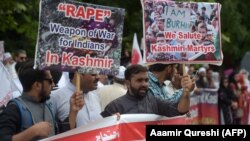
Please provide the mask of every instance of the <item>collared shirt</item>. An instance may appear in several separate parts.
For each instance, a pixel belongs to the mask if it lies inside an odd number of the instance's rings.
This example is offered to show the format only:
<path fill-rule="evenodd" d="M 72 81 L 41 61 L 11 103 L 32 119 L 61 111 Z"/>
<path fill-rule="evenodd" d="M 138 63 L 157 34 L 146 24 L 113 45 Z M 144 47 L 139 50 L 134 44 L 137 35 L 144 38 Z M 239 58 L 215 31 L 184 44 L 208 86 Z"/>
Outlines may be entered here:
<path fill-rule="evenodd" d="M 165 85 L 164 82 L 162 86 L 156 77 L 153 73 L 149 71 L 148 73 L 149 81 L 149 87 L 148 94 L 159 97 L 163 99 L 166 99 L 167 97 L 165 94 L 166 92 L 164 88 L 163 89 L 163 85 Z"/>
<path fill-rule="evenodd" d="M 159 81 L 153 73 L 149 71 L 148 73 L 149 79 L 149 87 L 148 94 L 151 95 L 158 97 L 159 97 L 168 101 L 171 103 L 178 103 L 181 96 L 182 96 L 183 90 L 181 89 L 174 91 L 174 94 L 170 94 L 166 89 L 168 86 L 164 85 L 166 84 L 164 83 L 161 85 Z"/>
<path fill-rule="evenodd" d="M 165 84 L 164 87 L 165 90 L 169 101 L 173 103 L 178 103 L 178 102 L 182 95 L 183 91 L 183 89 L 178 89 L 174 88 L 174 87 L 171 82 L 172 81 L 168 81 L 168 80 L 163 83 Z"/>
<path fill-rule="evenodd" d="M 110 103 L 106 106 L 104 111 L 100 114 L 104 117 L 110 116 L 118 112 L 121 114 L 128 114 L 143 113 L 147 113 L 161 115 L 170 117 L 175 116 L 181 115 L 181 113 L 179 113 L 176 107 L 178 106 L 174 105 L 173 105 L 166 101 L 160 98 L 149 95 L 147 95 L 140 99 L 131 95 L 128 93 L 118 98 Z"/>
<path fill-rule="evenodd" d="M 77 127 L 88 124 L 89 122 L 94 121 L 98 119 L 100 119 L 103 117 L 100 115 L 101 111 L 100 100 L 98 95 L 93 91 L 92 91 L 85 94 L 84 95 L 84 101 L 85 103 L 82 109 L 78 112 L 76 121 Z M 71 82 L 67 82 L 69 83 L 64 87 L 54 91 L 52 91 L 51 98 L 52 99 L 50 99 L 53 105 L 53 108 L 60 121 L 64 121 L 69 115 L 70 107 L 70 98 L 74 92 L 75 92 L 76 88 Z"/>

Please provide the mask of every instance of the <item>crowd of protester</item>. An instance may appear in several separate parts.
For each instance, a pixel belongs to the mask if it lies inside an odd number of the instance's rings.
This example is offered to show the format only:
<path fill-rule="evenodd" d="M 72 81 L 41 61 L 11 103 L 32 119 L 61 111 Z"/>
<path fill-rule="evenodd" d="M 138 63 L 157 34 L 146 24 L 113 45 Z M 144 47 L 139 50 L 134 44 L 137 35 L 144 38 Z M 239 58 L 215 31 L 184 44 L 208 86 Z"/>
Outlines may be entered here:
<path fill-rule="evenodd" d="M 128 58 L 131 58 L 127 52 L 122 58 L 118 74 L 114 76 L 108 76 L 96 74 L 80 74 L 80 91 L 77 91 L 76 84 L 76 73 L 59 72 L 46 70 L 38 70 L 33 68 L 34 63 L 33 59 L 28 59 L 25 50 L 18 50 L 12 58 L 11 53 L 5 53 L 3 63 L 6 69 L 19 88 L 18 91 L 13 93 L 13 98 L 18 100 L 25 105 L 26 111 L 23 113 L 31 113 L 32 117 L 32 123 L 26 127 L 22 127 L 22 120 L 24 118 L 13 99 L 10 101 L 0 115 L 0 136 L 1 140 L 9 140 L 22 139 L 28 135 L 30 140 L 39 139 L 61 133 L 80 126 L 85 126 L 89 123 L 102 118 L 116 114 L 141 113 L 152 113 L 170 117 L 187 114 L 189 112 L 190 96 L 192 94 L 198 93 L 204 89 L 216 89 L 218 96 L 218 107 L 220 120 L 220 124 L 249 124 L 249 119 L 250 93 L 249 72 L 243 69 L 229 73 L 217 72 L 212 69 L 209 65 L 200 66 L 194 65 L 186 65 L 185 70 L 188 74 L 183 74 L 183 69 L 182 65 L 174 64 L 156 64 L 148 66 L 136 65 L 131 65 Z"/>

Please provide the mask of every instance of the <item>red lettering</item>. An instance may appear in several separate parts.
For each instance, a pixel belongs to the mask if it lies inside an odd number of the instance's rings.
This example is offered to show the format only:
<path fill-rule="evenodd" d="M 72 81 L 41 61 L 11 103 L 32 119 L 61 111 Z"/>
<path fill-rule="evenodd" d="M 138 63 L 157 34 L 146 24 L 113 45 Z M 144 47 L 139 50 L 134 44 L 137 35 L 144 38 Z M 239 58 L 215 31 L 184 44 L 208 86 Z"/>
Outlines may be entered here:
<path fill-rule="evenodd" d="M 45 63 L 49 65 L 52 64 L 58 64 L 59 62 L 59 56 L 57 54 L 53 53 L 52 54 L 50 50 L 47 50 L 46 53 L 45 59 Z"/>
<path fill-rule="evenodd" d="M 87 7 L 87 13 L 86 18 L 89 19 L 90 19 L 90 17 L 94 16 L 95 10 L 91 7 Z"/>
<path fill-rule="evenodd" d="M 96 9 L 96 12 L 95 17 L 96 21 L 104 21 L 103 16 L 103 12 L 105 12 L 101 9 Z"/>
<path fill-rule="evenodd" d="M 67 4 L 66 7 L 66 14 L 65 12 L 66 16 L 72 17 L 75 17 L 75 12 L 76 8 L 75 5 Z"/>
<path fill-rule="evenodd" d="M 80 8 L 79 6 L 76 14 L 76 17 L 79 18 L 85 19 L 85 8 L 82 6 L 80 6 Z"/>
<path fill-rule="evenodd" d="M 51 54 L 50 50 L 47 50 L 46 52 L 45 61 L 46 59 L 45 63 L 48 64 L 50 64 L 51 60 L 50 62 L 50 54 Z"/>
<path fill-rule="evenodd" d="M 80 57 L 80 58 L 79 62 L 80 60 L 79 65 L 81 66 L 85 66 L 85 58 L 84 57 Z"/>
<path fill-rule="evenodd" d="M 92 7 L 76 6 L 72 4 L 70 4 L 60 3 L 57 8 L 58 8 L 58 11 L 65 12 L 65 16 L 68 17 L 76 18 L 77 19 L 90 20 L 90 18 L 94 17 L 94 20 L 97 21 L 102 22 L 104 21 L 104 17 L 109 17 L 111 16 L 111 12 L 110 10 L 102 9 L 96 9 Z"/>
<path fill-rule="evenodd" d="M 76 56 L 73 56 L 71 59 L 72 62 L 71 62 L 73 66 L 78 66 L 78 58 L 80 57 Z"/>
<path fill-rule="evenodd" d="M 200 40 L 201 38 L 201 34 L 199 33 L 193 32 L 195 33 L 187 32 L 179 32 L 178 35 L 178 39 L 183 40 L 190 40 L 188 39 L 193 40 Z"/>
<path fill-rule="evenodd" d="M 52 64 L 58 64 L 59 62 L 59 58 L 57 54 L 51 54 L 50 60 Z"/>
<path fill-rule="evenodd" d="M 85 65 L 89 66 L 92 66 L 93 60 L 89 55 L 86 55 L 86 60 L 87 64 Z"/>
<path fill-rule="evenodd" d="M 151 44 L 151 51 L 153 52 L 157 52 L 157 45 L 155 44 Z"/>
<path fill-rule="evenodd" d="M 197 33 L 197 35 L 195 39 L 197 40 L 201 40 L 202 36 L 201 34 Z"/>
<path fill-rule="evenodd" d="M 73 53 L 71 53 L 63 52 L 62 55 L 62 60 L 61 64 L 63 65 L 74 66 L 85 66 L 99 68 L 106 68 L 110 69 L 112 65 L 113 61 L 114 62 L 111 58 L 110 60 L 106 55 L 105 58 L 94 58 L 90 57 L 90 55 L 88 54 L 84 57 L 73 56 Z"/>
<path fill-rule="evenodd" d="M 164 32 L 164 35 L 165 39 L 170 40 L 175 39 L 176 38 L 176 34 L 174 32 L 174 34 L 171 32 Z"/>
<path fill-rule="evenodd" d="M 108 59 L 108 65 L 106 65 L 106 68 L 111 68 L 111 66 L 113 62 L 113 60 L 112 59 Z M 106 57 L 105 58 L 106 60 Z"/>
<path fill-rule="evenodd" d="M 70 57 L 74 54 L 72 53 L 68 53 L 68 54 L 65 52 L 63 52 L 62 57 L 62 64 L 65 65 L 71 65 L 71 62 Z"/>
<path fill-rule="evenodd" d="M 187 45 L 188 51 L 189 51 L 193 52 L 194 48 L 193 50 L 193 45 Z"/>
<path fill-rule="evenodd" d="M 211 48 L 211 52 L 214 53 L 216 51 L 214 46 L 212 44 Z"/>

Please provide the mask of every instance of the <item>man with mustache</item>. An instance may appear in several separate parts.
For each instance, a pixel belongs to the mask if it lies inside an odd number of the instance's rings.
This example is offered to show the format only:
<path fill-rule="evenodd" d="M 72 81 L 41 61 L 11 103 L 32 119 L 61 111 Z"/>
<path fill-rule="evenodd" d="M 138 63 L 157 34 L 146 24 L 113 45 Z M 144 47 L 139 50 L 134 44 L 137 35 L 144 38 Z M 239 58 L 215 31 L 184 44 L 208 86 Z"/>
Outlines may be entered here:
<path fill-rule="evenodd" d="M 139 65 L 131 65 L 126 69 L 125 74 L 125 79 L 128 90 L 127 94 L 123 96 L 116 99 L 107 105 L 104 110 L 101 114 L 104 117 L 110 116 L 117 113 L 122 114 L 144 113 L 148 113 L 161 115 L 171 117 L 181 115 L 187 113 L 189 109 L 189 103 L 190 105 L 189 96 L 189 92 L 184 92 L 179 102 L 174 105 L 171 104 L 167 101 L 157 97 L 152 96 L 147 94 L 148 88 L 148 80 L 149 80 L 147 72 L 148 72 L 147 68 L 143 66 Z M 185 88 L 189 87 L 190 83 L 192 83 L 188 75 L 184 75 L 182 79 L 182 86 Z"/>
<path fill-rule="evenodd" d="M 78 113 L 76 120 L 76 126 L 78 127 L 82 125 L 85 125 L 90 122 L 98 119 L 102 118 L 100 115 L 101 110 L 100 99 L 99 101 L 99 96 L 95 93 L 92 91 L 97 89 L 97 83 L 99 79 L 99 75 L 95 74 L 80 74 L 80 89 L 82 93 L 81 94 L 83 97 L 85 104 L 81 110 Z M 60 132 L 64 132 L 68 130 L 69 130 L 68 126 L 64 126 L 68 124 L 69 117 L 68 117 L 70 109 L 70 105 L 68 104 L 71 96 L 72 92 L 76 90 L 76 73 L 69 73 L 69 78 L 70 82 L 66 82 L 66 83 L 65 87 L 60 88 L 54 91 L 52 91 L 51 100 L 55 109 L 56 109 L 55 113 L 59 116 L 57 121 L 60 131 Z"/>

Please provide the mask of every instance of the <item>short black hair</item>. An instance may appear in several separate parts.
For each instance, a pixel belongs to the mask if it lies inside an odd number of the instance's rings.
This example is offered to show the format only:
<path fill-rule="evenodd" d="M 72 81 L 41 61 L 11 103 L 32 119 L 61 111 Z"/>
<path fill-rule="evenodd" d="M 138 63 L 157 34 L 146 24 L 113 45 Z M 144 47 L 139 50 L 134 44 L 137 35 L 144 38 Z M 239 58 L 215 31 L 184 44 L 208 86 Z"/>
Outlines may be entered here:
<path fill-rule="evenodd" d="M 172 64 L 166 64 L 158 63 L 156 64 L 150 65 L 149 67 L 149 71 L 161 72 L 162 71 L 168 66 Z"/>
<path fill-rule="evenodd" d="M 34 60 L 34 58 L 30 58 L 28 59 L 23 62 L 16 62 L 15 69 L 18 75 L 19 70 L 21 67 L 22 66 L 26 64 L 26 62 L 33 60 Z"/>
<path fill-rule="evenodd" d="M 34 64 L 34 61 L 32 60 L 28 60 L 30 61 L 27 61 L 23 64 L 20 66 L 18 73 L 18 76 L 23 87 L 23 91 L 26 92 L 30 91 L 32 87 L 33 83 L 35 83 L 37 81 L 41 81 L 45 78 L 46 74 L 44 70 L 40 70 L 36 69 L 33 68 Z"/>
<path fill-rule="evenodd" d="M 21 49 L 16 49 L 18 50 L 15 50 L 14 54 L 15 56 L 19 56 L 21 54 L 27 54 L 25 50 Z"/>
<path fill-rule="evenodd" d="M 61 78 L 62 74 L 63 73 L 55 70 L 50 70 L 50 72 L 52 76 L 53 80 L 55 84 L 56 86 Z"/>
<path fill-rule="evenodd" d="M 17 73 L 18 74 L 20 67 L 26 63 L 24 62 L 16 62 L 15 69 Z"/>
<path fill-rule="evenodd" d="M 164 33 L 160 31 L 156 34 L 156 37 L 164 37 Z"/>
<path fill-rule="evenodd" d="M 128 66 L 126 70 L 125 71 L 125 80 L 131 80 L 132 76 L 132 75 L 137 74 L 141 72 L 147 72 L 148 71 L 147 67 L 141 66 L 143 65 L 136 64 L 134 65 L 132 65 Z"/>
<path fill-rule="evenodd" d="M 74 72 L 69 72 L 69 80 L 72 81 L 74 77 L 75 72 L 74 74 Z"/>

